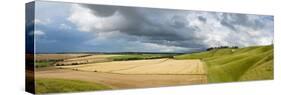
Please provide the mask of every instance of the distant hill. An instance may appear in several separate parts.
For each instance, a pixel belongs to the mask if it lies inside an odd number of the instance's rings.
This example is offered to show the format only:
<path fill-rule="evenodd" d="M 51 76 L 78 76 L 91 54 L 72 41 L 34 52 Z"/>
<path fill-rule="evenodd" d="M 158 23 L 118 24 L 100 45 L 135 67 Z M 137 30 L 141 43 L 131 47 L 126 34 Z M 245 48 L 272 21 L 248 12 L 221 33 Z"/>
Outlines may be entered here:
<path fill-rule="evenodd" d="M 208 51 L 197 53 L 187 54 L 176 56 L 175 55 L 175 59 L 200 59 L 205 62 L 205 65 L 208 72 L 208 81 L 212 83 L 213 82 L 226 82 L 239 81 L 252 80 L 256 80 L 273 79 L 273 45 L 268 45 L 270 46 L 257 46 L 241 48 L 235 49 L 231 48 L 215 49 Z"/>
<path fill-rule="evenodd" d="M 187 54 L 183 52 L 182 53 L 180 52 L 90 52 L 84 51 L 86 52 L 56 52 L 52 53 L 44 52 L 38 52 L 35 54 Z"/>

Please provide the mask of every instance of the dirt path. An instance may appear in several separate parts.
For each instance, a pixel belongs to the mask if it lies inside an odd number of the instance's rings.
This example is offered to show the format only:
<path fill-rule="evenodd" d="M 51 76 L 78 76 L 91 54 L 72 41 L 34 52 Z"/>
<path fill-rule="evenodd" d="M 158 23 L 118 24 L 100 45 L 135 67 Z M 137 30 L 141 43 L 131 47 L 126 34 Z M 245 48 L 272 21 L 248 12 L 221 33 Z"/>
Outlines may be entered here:
<path fill-rule="evenodd" d="M 181 61 L 173 60 L 169 60 L 171 61 L 164 61 L 164 62 L 159 64 L 159 63 L 155 64 L 147 63 L 149 65 L 145 66 L 139 66 L 141 67 L 125 70 L 121 70 L 120 69 L 119 74 L 115 73 L 96 72 L 90 71 L 78 71 L 69 69 L 53 69 L 38 71 L 36 71 L 36 78 L 58 78 L 69 79 L 80 80 L 99 83 L 107 85 L 112 87 L 116 89 L 131 88 L 155 87 L 166 86 L 184 85 L 197 84 L 202 84 L 207 83 L 207 77 L 204 70 L 201 62 L 197 60 Z M 136 72 L 134 73 L 129 73 L 131 72 Z M 157 60 L 152 60 L 155 61 L 159 61 Z M 126 63 L 121 63 L 124 64 L 128 64 Z M 162 73 L 160 72 L 165 72 L 166 73 Z"/>

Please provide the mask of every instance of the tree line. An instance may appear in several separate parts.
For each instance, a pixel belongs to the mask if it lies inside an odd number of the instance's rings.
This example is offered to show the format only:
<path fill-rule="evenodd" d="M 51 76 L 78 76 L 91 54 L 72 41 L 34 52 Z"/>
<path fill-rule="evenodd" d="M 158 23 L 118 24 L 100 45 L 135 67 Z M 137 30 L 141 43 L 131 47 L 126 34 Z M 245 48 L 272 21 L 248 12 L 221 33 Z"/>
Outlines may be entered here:
<path fill-rule="evenodd" d="M 212 47 L 205 49 L 208 51 L 215 49 L 219 49 L 228 48 L 236 49 L 240 47 L 237 46 L 221 46 L 217 47 Z"/>

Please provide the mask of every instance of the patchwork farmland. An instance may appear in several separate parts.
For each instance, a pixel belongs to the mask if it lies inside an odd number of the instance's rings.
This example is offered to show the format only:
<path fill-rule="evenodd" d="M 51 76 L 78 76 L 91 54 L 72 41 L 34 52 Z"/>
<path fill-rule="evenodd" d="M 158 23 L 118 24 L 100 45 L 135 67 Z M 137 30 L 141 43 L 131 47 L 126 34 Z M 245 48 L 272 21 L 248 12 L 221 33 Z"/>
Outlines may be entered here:
<path fill-rule="evenodd" d="M 107 54 L 89 54 L 86 56 L 84 55 L 71 58 L 62 59 L 61 61 L 55 62 L 52 66 L 41 68 L 36 68 L 36 77 L 41 83 L 40 79 L 57 79 L 74 80 L 78 80 L 97 84 L 101 84 L 113 89 L 134 88 L 151 87 L 168 86 L 198 84 L 202 84 L 207 83 L 207 76 L 205 71 L 203 62 L 197 59 L 191 60 L 176 60 L 172 58 L 170 54 Z"/>
<path fill-rule="evenodd" d="M 36 74 L 35 76 L 38 81 L 38 85 L 42 84 L 42 82 L 49 82 L 54 80 L 54 86 L 42 87 L 40 88 L 50 88 L 57 87 L 56 84 L 66 84 L 59 82 L 68 81 L 81 81 L 85 84 L 93 84 L 95 85 L 88 88 L 101 90 L 112 89 L 135 88 L 149 87 L 170 86 L 180 85 L 201 84 L 219 82 L 229 82 L 253 80 L 273 79 L 273 45 L 269 46 L 261 46 L 241 48 L 232 48 L 216 49 L 197 53 L 185 54 L 64 54 L 45 54 L 47 55 L 42 54 L 36 55 L 41 60 L 36 60 Z M 78 91 L 80 87 L 78 85 L 77 89 L 70 88 L 74 91 Z M 72 86 L 77 84 L 68 84 Z"/>
<path fill-rule="evenodd" d="M 82 71 L 90 71 L 107 73 L 126 74 L 151 74 L 158 75 L 156 74 L 163 75 L 173 74 L 174 75 L 187 74 L 191 75 L 192 74 L 196 74 L 200 75 L 200 74 L 204 75 L 205 73 L 202 62 L 199 60 L 177 60 L 165 58 L 163 59 L 154 59 L 146 60 L 126 61 L 119 61 L 107 62 L 95 64 L 76 65 L 70 66 L 60 66 L 61 68 L 65 68 Z"/>

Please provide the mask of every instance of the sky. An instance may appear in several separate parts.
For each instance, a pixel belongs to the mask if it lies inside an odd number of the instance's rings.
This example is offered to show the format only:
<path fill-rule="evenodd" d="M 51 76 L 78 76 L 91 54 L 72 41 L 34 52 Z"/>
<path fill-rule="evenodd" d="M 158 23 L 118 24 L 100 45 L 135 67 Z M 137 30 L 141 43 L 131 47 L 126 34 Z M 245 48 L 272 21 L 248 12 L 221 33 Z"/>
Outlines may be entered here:
<path fill-rule="evenodd" d="M 102 5 L 84 4 L 66 3 L 56 2 L 36 1 L 35 6 L 35 18 L 33 21 L 35 28 L 32 33 L 28 34 L 31 36 L 35 35 L 36 52 L 54 53 L 59 52 L 175 52 L 179 53 L 200 51 L 210 47 L 225 46 L 233 46 L 244 47 L 262 45 L 272 45 L 274 33 L 273 26 L 273 16 L 265 15 L 242 14 L 232 13 L 211 12 L 201 11 L 179 10 L 150 8 L 134 7 L 114 6 Z"/>

